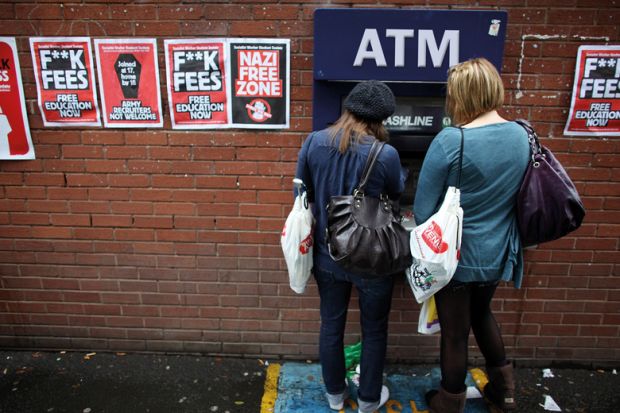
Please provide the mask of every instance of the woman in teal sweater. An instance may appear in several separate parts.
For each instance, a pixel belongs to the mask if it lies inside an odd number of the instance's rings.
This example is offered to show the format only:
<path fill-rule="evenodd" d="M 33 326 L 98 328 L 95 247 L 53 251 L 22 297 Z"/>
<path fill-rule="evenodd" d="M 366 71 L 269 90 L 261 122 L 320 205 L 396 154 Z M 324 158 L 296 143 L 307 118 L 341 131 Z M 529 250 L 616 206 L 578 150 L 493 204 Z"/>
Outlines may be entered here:
<path fill-rule="evenodd" d="M 512 364 L 507 360 L 499 327 L 491 311 L 490 303 L 499 281 L 513 281 L 518 288 L 522 280 L 523 260 L 515 213 L 516 196 L 528 163 L 529 153 L 527 134 L 519 124 L 505 120 L 496 112 L 503 104 L 504 91 L 501 79 L 495 67 L 485 59 L 475 58 L 450 68 L 447 87 L 446 109 L 456 127 L 446 128 L 434 139 L 426 155 L 419 178 L 414 206 L 415 220 L 421 224 L 438 210 L 448 186 L 456 184 L 461 134 L 459 128 L 464 130 L 463 162 L 461 184 L 461 203 L 464 213 L 460 262 L 451 282 L 435 295 L 441 330 L 441 346 L 440 359 L 442 378 L 440 391 L 432 391 L 426 396 L 431 412 L 463 412 L 465 404 L 468 337 L 471 328 L 486 362 L 489 384 L 485 389 L 485 396 L 502 410 L 515 410 Z"/>

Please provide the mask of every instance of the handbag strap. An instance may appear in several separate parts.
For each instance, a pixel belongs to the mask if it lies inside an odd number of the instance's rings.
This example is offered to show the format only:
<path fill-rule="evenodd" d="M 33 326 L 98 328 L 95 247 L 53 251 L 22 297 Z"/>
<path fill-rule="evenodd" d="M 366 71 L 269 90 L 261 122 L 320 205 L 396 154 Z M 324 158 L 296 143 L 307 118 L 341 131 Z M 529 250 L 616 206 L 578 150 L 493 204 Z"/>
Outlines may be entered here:
<path fill-rule="evenodd" d="M 461 137 L 460 147 L 459 162 L 459 167 L 456 187 L 460 189 L 461 182 L 462 168 L 463 159 L 464 141 L 464 128 L 460 127 Z"/>
<path fill-rule="evenodd" d="M 360 181 L 357 187 L 354 191 L 354 194 L 358 193 L 363 194 L 366 185 L 371 172 L 381 151 L 384 147 L 384 143 L 379 141 L 375 140 L 372 145 L 367 159 L 365 165 Z"/>
<path fill-rule="evenodd" d="M 531 125 L 527 120 L 523 119 L 517 119 L 516 122 L 517 123 L 524 128 L 527 133 L 528 137 L 528 141 L 530 146 L 530 152 L 532 163 L 536 162 L 534 158 L 537 154 L 542 154 L 542 149 L 540 144 L 539 139 L 535 131 Z"/>

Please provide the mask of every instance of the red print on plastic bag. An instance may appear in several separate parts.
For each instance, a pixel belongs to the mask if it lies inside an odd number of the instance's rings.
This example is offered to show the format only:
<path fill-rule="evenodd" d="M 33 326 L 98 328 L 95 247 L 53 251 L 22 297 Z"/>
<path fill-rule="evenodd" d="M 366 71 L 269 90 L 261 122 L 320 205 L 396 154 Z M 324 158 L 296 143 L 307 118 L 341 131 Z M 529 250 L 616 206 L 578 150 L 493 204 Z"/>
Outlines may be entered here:
<path fill-rule="evenodd" d="M 438 224 L 433 220 L 430 225 L 422 232 L 422 237 L 425 242 L 432 251 L 438 254 L 446 252 L 448 248 L 448 244 L 442 240 L 442 233 L 441 229 Z"/>
<path fill-rule="evenodd" d="M 304 255 L 310 252 L 310 249 L 313 245 L 313 232 L 315 231 L 311 231 L 311 232 L 306 238 L 302 240 L 299 247 L 299 251 Z"/>

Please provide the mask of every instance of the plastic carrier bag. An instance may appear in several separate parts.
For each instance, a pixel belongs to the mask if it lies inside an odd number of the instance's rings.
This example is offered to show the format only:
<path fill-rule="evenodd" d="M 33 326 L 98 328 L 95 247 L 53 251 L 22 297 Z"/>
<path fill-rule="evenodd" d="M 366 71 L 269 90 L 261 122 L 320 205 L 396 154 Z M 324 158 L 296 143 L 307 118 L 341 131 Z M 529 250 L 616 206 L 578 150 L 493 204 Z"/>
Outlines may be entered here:
<path fill-rule="evenodd" d="M 432 296 L 424 302 L 421 309 L 419 318 L 418 327 L 418 332 L 422 334 L 429 335 L 434 334 L 440 331 L 440 327 L 438 315 L 434 296 Z"/>
<path fill-rule="evenodd" d="M 297 195 L 295 199 L 293 207 L 286 220 L 281 235 L 281 244 L 288 271 L 290 286 L 293 291 L 299 294 L 303 293 L 313 268 L 313 238 L 314 218 L 307 199 L 307 194 L 305 190 L 302 190 L 303 182 L 296 177 L 293 181 L 297 187 Z"/>
<path fill-rule="evenodd" d="M 460 250 L 462 231 L 463 210 L 460 206 L 460 190 L 451 186 L 447 191 L 443 202 L 439 210 L 425 222 L 411 230 L 410 244 L 413 263 L 406 271 L 408 281 L 418 303 L 423 303 L 448 283 L 456 270 L 460 256 Z"/>

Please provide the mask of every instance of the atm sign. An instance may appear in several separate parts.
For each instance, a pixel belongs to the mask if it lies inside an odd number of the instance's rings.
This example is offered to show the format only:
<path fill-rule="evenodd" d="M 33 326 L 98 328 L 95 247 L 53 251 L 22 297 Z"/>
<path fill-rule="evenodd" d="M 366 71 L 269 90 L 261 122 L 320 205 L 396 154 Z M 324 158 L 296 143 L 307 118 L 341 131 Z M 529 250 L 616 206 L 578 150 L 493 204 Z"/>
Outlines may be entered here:
<path fill-rule="evenodd" d="M 363 80 L 374 79 L 388 81 L 445 82 L 448 68 L 469 58 L 483 56 L 490 60 L 497 68 L 501 68 L 507 21 L 506 11 L 454 10 L 344 9 L 317 9 L 314 18 L 314 77 L 318 80 Z"/>

